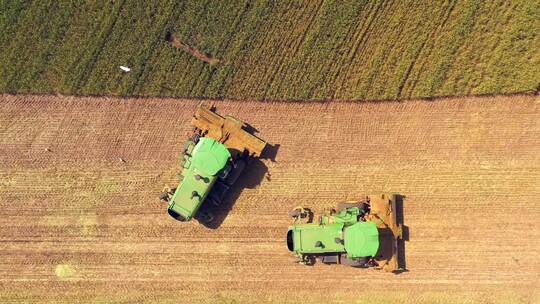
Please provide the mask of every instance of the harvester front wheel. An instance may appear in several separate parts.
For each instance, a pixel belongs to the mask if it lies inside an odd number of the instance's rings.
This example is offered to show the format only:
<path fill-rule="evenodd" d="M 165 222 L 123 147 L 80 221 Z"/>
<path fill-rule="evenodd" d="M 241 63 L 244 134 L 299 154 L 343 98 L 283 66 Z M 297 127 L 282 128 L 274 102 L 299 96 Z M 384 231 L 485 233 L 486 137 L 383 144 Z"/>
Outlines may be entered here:
<path fill-rule="evenodd" d="M 196 219 L 202 223 L 207 223 L 205 224 L 212 222 L 214 219 L 214 217 L 212 213 L 207 211 L 199 211 L 196 216 Z"/>
<path fill-rule="evenodd" d="M 215 206 L 219 206 L 221 203 L 221 201 L 217 198 L 212 196 L 208 196 L 206 199 L 208 202 Z"/>
<path fill-rule="evenodd" d="M 367 268 L 368 266 L 368 258 L 366 257 L 361 257 L 352 259 L 347 257 L 348 256 L 342 256 L 341 259 L 341 264 L 353 267 Z"/>
<path fill-rule="evenodd" d="M 241 174 L 244 170 L 246 166 L 246 161 L 243 159 L 237 159 L 233 165 L 231 170 L 225 179 L 225 183 L 230 186 L 232 186 L 238 179 Z"/>
<path fill-rule="evenodd" d="M 309 222 L 310 220 L 311 222 L 311 210 L 307 208 L 304 208 L 300 206 L 299 206 L 297 207 L 296 207 L 288 213 L 290 217 L 291 217 L 294 219 L 302 219 L 307 218 Z"/>
<path fill-rule="evenodd" d="M 288 213 L 290 217 L 295 218 L 296 218 L 300 217 L 302 213 L 302 209 L 296 208 L 293 210 L 289 211 L 289 213 Z"/>
<path fill-rule="evenodd" d="M 198 142 L 200 138 L 201 137 L 200 132 L 196 127 L 193 134 L 190 138 L 190 140 L 194 142 L 195 144 L 198 143 Z"/>
<path fill-rule="evenodd" d="M 168 202 L 169 198 L 169 194 L 168 192 L 164 192 L 160 194 L 159 198 L 161 201 Z"/>
<path fill-rule="evenodd" d="M 368 207 L 369 209 L 369 204 L 365 201 L 362 201 L 358 202 L 347 202 L 339 203 L 337 206 L 337 211 L 339 212 L 345 209 L 347 209 L 355 207 L 359 208 L 361 210 L 367 211 Z"/>

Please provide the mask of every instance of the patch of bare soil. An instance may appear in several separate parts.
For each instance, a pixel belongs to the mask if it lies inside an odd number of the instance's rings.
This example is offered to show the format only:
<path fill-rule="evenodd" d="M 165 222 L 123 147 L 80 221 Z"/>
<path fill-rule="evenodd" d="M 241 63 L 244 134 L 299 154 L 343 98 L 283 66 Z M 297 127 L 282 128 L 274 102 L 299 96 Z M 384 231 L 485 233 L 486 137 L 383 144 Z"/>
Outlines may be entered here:
<path fill-rule="evenodd" d="M 165 38 L 171 45 L 186 52 L 199 59 L 211 65 L 214 65 L 220 63 L 220 60 L 206 55 L 197 49 L 190 46 L 184 42 L 179 38 L 169 32 L 167 32 Z"/>

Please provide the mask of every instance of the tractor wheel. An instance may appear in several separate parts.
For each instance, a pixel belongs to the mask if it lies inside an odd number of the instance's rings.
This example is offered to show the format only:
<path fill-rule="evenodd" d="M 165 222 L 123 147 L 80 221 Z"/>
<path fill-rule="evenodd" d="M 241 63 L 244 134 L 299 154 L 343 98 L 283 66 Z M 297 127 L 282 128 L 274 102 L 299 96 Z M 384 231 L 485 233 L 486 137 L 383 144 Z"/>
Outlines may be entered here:
<path fill-rule="evenodd" d="M 176 188 L 172 188 L 170 190 L 169 188 L 168 194 L 169 192 L 172 196 L 176 191 Z"/>
<path fill-rule="evenodd" d="M 169 194 L 166 192 L 164 192 L 160 194 L 159 199 L 163 201 L 168 202 L 169 198 Z"/>

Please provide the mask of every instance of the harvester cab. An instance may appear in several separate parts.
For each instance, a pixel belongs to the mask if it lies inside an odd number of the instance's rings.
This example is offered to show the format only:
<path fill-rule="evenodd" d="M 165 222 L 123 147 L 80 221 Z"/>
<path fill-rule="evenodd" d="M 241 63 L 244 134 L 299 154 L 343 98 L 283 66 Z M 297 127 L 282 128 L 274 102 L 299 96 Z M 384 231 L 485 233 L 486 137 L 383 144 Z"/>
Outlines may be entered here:
<path fill-rule="evenodd" d="M 289 227 L 286 238 L 288 250 L 292 252 L 298 257 L 301 264 L 312 265 L 318 260 L 325 264 L 344 264 L 349 266 L 366 268 L 372 267 L 389 271 L 398 271 L 399 267 L 397 259 L 398 255 L 397 241 L 402 237 L 401 227 L 396 221 L 396 195 L 392 194 L 369 195 L 365 200 L 357 202 L 347 202 L 338 204 L 337 208 L 324 211 L 315 221 L 309 209 L 297 207 L 288 214 L 294 219 L 293 225 Z"/>
<path fill-rule="evenodd" d="M 216 113 L 214 107 L 208 107 L 202 102 L 198 107 L 191 122 L 194 127 L 193 132 L 186 143 L 180 157 L 180 163 L 181 171 L 178 175 L 180 182 L 176 188 L 168 188 L 160 196 L 161 200 L 168 202 L 168 213 L 177 220 L 188 221 L 195 217 L 203 222 L 209 222 L 213 220 L 213 215 L 207 210 L 199 210 L 203 203 L 209 203 L 218 206 L 222 203 L 228 190 L 236 181 L 248 164 L 250 158 L 260 156 L 267 143 L 245 130 L 246 124 L 231 116 L 223 117 Z"/>

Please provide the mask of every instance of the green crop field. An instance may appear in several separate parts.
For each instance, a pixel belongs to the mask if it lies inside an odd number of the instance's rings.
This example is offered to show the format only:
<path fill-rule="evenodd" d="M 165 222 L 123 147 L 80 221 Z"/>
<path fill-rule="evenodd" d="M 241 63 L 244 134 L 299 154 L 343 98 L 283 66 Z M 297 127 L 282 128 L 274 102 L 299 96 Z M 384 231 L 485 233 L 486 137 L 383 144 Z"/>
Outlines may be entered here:
<path fill-rule="evenodd" d="M 434 96 L 525 92 L 536 92 L 540 83 L 540 2 L 528 0 L 504 1 L 360 1 L 315 0 L 297 1 L 83 1 L 14 1 L 0 0 L 0 92 L 21 93 L 55 93 L 93 95 L 132 95 L 303 100 L 308 99 L 389 99 Z M 187 44 L 207 55 L 219 59 L 220 63 L 211 65 L 167 43 L 163 37 L 169 30 Z M 132 70 L 128 74 L 121 71 L 119 65 L 129 66 Z"/>

